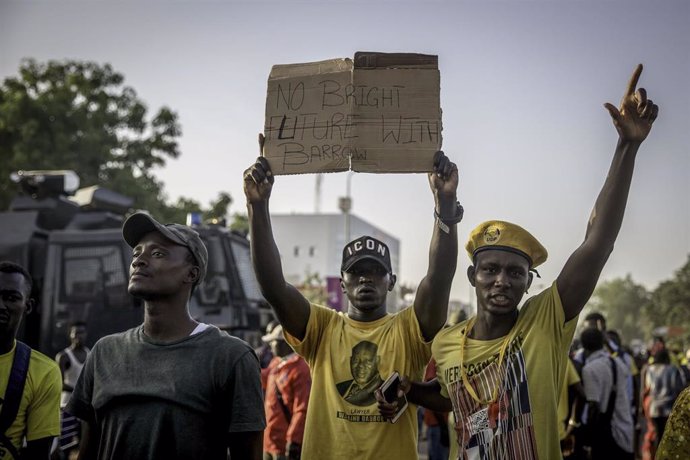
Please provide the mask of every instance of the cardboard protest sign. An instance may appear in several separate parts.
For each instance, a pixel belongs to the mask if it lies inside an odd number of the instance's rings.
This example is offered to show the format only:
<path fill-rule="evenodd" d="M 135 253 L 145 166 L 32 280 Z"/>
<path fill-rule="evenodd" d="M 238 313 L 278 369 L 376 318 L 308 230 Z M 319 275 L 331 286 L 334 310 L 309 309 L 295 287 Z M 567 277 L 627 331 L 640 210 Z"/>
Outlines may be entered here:
<path fill-rule="evenodd" d="M 311 63 L 273 66 L 268 82 L 266 109 L 264 153 L 274 174 L 319 173 L 351 170 L 362 172 L 424 172 L 432 170 L 433 155 L 441 147 L 440 79 L 436 55 L 368 53 L 357 52 L 354 61 L 346 58 Z"/>

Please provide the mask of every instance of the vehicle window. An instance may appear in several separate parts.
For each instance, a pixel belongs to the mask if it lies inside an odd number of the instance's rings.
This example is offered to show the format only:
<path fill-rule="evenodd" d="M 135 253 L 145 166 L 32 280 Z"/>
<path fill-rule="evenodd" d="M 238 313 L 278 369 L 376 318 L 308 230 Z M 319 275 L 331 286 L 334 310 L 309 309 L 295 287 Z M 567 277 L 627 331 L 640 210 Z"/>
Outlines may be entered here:
<path fill-rule="evenodd" d="M 251 258 L 248 245 L 241 244 L 235 241 L 231 241 L 230 244 L 241 282 L 246 296 L 249 300 L 258 301 L 263 300 L 258 284 L 256 280 L 251 262 Z"/>
<path fill-rule="evenodd" d="M 211 236 L 204 239 L 209 255 L 207 272 L 204 281 L 197 288 L 195 292 L 196 299 L 200 305 L 209 306 L 222 306 L 230 304 L 231 294 L 231 284 L 228 277 L 229 273 L 226 260 L 224 254 L 222 242 L 218 236 Z"/>
<path fill-rule="evenodd" d="M 63 264 L 61 293 L 60 297 L 62 302 L 97 302 L 107 307 L 130 306 L 127 290 L 127 281 L 121 248 L 115 245 L 109 246 L 64 246 L 63 251 Z"/>

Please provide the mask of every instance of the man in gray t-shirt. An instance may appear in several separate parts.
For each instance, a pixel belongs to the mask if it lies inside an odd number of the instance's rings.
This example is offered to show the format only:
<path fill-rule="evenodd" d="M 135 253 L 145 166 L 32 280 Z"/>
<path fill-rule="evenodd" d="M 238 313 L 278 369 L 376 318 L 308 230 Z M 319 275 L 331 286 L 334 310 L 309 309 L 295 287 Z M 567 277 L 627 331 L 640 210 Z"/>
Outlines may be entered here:
<path fill-rule="evenodd" d="M 97 342 L 87 360 L 66 410 L 84 421 L 87 427 L 80 451 L 80 458 L 117 459 L 227 459 L 228 448 L 232 459 L 260 459 L 265 422 L 258 359 L 248 344 L 209 325 L 197 323 L 189 316 L 188 303 L 192 290 L 204 278 L 208 257 L 206 248 L 194 230 L 178 224 L 162 225 L 146 214 L 138 213 L 128 218 L 123 227 L 124 240 L 134 249 L 128 291 L 145 302 L 145 322 L 137 328 L 102 338 Z"/>
<path fill-rule="evenodd" d="M 585 425 L 589 435 L 588 441 L 590 445 L 593 459 L 609 459 L 632 460 L 634 451 L 633 440 L 634 429 L 630 407 L 630 401 L 627 395 L 626 382 L 630 375 L 629 367 L 621 360 L 612 358 L 604 346 L 604 334 L 597 329 L 587 328 L 582 333 L 580 338 L 584 351 L 584 365 L 582 369 L 582 381 L 587 402 L 587 413 Z"/>

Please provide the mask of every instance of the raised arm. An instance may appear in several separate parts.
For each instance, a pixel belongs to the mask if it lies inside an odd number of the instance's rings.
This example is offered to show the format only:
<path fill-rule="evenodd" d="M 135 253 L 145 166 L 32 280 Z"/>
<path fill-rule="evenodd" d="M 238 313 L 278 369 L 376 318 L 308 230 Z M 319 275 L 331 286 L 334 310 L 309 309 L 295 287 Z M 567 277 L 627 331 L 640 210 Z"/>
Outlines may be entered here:
<path fill-rule="evenodd" d="M 247 202 L 252 261 L 254 269 L 262 294 L 272 307 L 280 323 L 287 332 L 300 340 L 304 338 L 310 311 L 309 302 L 296 288 L 285 281 L 279 252 L 274 240 L 269 213 L 269 200 L 274 180 L 267 160 L 260 156 L 256 162 L 244 172 L 244 190 Z M 259 142 L 262 150 L 263 144 L 263 135 L 259 134 Z"/>
<path fill-rule="evenodd" d="M 613 249 L 623 218 L 633 173 L 635 158 L 639 147 L 649 133 L 652 125 L 658 114 L 658 107 L 647 99 L 646 91 L 642 88 L 636 91 L 636 86 L 642 71 L 641 63 L 635 70 L 630 80 L 619 109 L 609 103 L 604 104 L 611 116 L 619 138 L 606 180 L 597 198 L 589 220 L 584 241 L 569 258 L 557 279 L 557 285 L 564 309 L 566 320 L 574 318 L 582 309 L 592 294 L 604 265 Z"/>
<path fill-rule="evenodd" d="M 417 291 L 414 303 L 415 314 L 420 325 L 421 331 L 426 340 L 432 340 L 436 334 L 442 327 L 446 320 L 451 286 L 457 264 L 458 246 L 456 225 L 462 217 L 462 209 L 457 202 L 458 171 L 457 166 L 440 151 L 434 156 L 434 171 L 429 174 L 429 184 L 435 200 L 435 206 L 436 220 L 430 245 L 429 256 L 429 264 L 426 276 L 421 281 Z"/>

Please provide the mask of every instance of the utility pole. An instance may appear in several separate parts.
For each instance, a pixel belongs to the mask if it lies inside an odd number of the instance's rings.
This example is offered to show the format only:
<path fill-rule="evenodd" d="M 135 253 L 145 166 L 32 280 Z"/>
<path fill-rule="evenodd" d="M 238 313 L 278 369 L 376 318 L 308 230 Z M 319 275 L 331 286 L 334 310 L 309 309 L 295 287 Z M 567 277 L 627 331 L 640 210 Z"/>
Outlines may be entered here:
<path fill-rule="evenodd" d="M 339 197 L 339 208 L 344 214 L 344 233 L 345 245 L 349 242 L 351 238 L 350 215 L 352 206 L 351 191 L 351 179 L 354 174 L 351 170 L 347 174 L 346 187 L 346 197 Z"/>
<path fill-rule="evenodd" d="M 316 174 L 315 190 L 315 194 L 314 209 L 315 214 L 320 214 L 321 204 L 321 188 L 323 177 L 323 173 L 318 173 L 320 174 Z"/>

